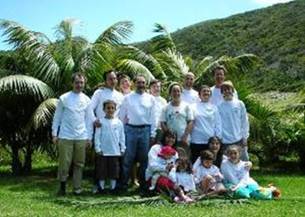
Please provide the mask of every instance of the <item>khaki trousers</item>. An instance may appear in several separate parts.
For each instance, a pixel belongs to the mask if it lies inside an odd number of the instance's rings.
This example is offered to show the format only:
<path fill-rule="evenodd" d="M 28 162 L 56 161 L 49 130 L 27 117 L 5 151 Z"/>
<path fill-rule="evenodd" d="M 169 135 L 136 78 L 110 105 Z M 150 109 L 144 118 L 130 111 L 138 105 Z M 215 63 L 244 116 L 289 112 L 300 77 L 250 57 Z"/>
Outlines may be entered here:
<path fill-rule="evenodd" d="M 81 189 L 82 173 L 83 168 L 85 164 L 86 142 L 86 140 L 75 140 L 59 139 L 58 145 L 59 157 L 58 173 L 58 177 L 61 182 L 66 182 L 69 174 L 69 170 L 72 162 L 73 160 L 73 186 L 74 190 Z"/>

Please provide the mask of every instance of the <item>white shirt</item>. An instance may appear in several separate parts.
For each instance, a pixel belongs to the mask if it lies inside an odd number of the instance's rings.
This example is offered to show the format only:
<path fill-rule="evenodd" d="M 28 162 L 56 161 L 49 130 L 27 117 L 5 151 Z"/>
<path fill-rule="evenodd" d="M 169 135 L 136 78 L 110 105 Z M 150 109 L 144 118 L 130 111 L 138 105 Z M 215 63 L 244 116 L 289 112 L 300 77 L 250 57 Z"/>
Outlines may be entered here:
<path fill-rule="evenodd" d="M 221 92 L 221 88 L 219 88 L 214 85 L 214 86 L 211 87 L 211 93 L 210 102 L 214 105 L 218 106 L 220 103 L 224 101 L 223 96 L 223 94 Z M 233 98 L 238 99 L 238 95 L 236 90 L 234 90 L 233 97 Z"/>
<path fill-rule="evenodd" d="M 198 92 L 193 89 L 187 90 L 188 89 L 183 89 L 182 93 L 181 94 L 181 100 L 185 102 L 185 103 L 192 104 L 193 104 L 200 101 L 200 99 L 198 93 Z"/>
<path fill-rule="evenodd" d="M 159 172 L 166 172 L 166 169 L 167 165 L 172 164 L 174 165 L 176 160 L 177 160 L 177 155 L 172 156 L 170 159 L 164 159 L 161 157 L 157 155 L 153 160 L 149 161 L 148 164 L 147 168 L 145 172 L 145 176 L 146 180 L 149 180 L 152 176 L 154 173 Z"/>
<path fill-rule="evenodd" d="M 154 96 L 156 103 L 156 111 L 157 123 L 157 127 L 160 128 L 161 128 L 160 126 L 160 122 L 161 114 L 163 109 L 167 104 L 167 102 L 163 97 L 159 96 Z"/>
<path fill-rule="evenodd" d="M 189 121 L 193 121 L 194 119 L 193 112 L 189 105 L 182 101 L 181 101 L 179 106 L 173 106 L 172 103 L 168 103 L 168 105 L 163 109 L 160 121 L 166 123 L 167 127 L 177 134 L 177 141 L 181 141 L 181 137 L 182 137 Z"/>
<path fill-rule="evenodd" d="M 196 191 L 196 188 L 194 179 L 194 175 L 186 172 L 177 172 L 175 167 L 170 171 L 169 176 L 169 177 L 176 185 L 181 186 L 183 187 L 185 191 L 189 192 L 190 191 Z"/>
<path fill-rule="evenodd" d="M 125 140 L 124 127 L 122 122 L 117 118 L 109 119 L 105 118 L 101 118 L 103 119 L 100 119 L 101 126 L 100 128 L 96 128 L 95 137 L 95 150 L 97 153 L 102 151 L 104 157 L 105 156 L 120 156 L 123 151 L 124 153 L 126 148 L 125 144 Z"/>
<path fill-rule="evenodd" d="M 198 166 L 194 172 L 195 178 L 195 180 L 196 184 L 201 182 L 207 175 L 209 175 L 217 179 L 215 180 L 217 181 L 221 181 L 223 179 L 223 175 L 220 172 L 219 168 L 217 166 L 213 165 L 209 168 L 204 167 L 201 163 L 200 166 Z"/>
<path fill-rule="evenodd" d="M 222 142 L 225 144 L 229 144 L 237 142 L 241 140 L 242 139 L 247 139 L 249 136 L 249 123 L 247 114 L 245 106 L 243 102 L 237 99 L 232 98 L 234 99 L 230 101 L 224 101 L 218 106 L 218 110 L 221 118 L 222 124 Z"/>
<path fill-rule="evenodd" d="M 258 184 L 250 177 L 249 172 L 249 171 L 246 167 L 246 163 L 248 162 L 243 161 L 239 161 L 239 163 L 235 164 L 234 164 L 228 159 L 225 160 L 224 159 L 221 165 L 221 171 L 224 177 L 224 179 L 225 183 L 229 183 L 235 185 L 236 185 L 239 187 L 244 187 L 250 184 Z"/>
<path fill-rule="evenodd" d="M 97 90 L 96 90 L 93 95 L 91 99 L 90 105 L 90 109 L 94 117 L 100 119 L 106 116 L 103 110 L 103 103 L 107 100 L 113 100 L 116 104 L 116 111 L 115 116 L 117 116 L 119 112 L 122 102 L 124 98 L 123 94 L 114 89 L 106 88 L 101 88 Z"/>
<path fill-rule="evenodd" d="M 194 117 L 193 127 L 191 135 L 191 143 L 198 144 L 207 144 L 210 137 L 216 136 L 220 138 L 221 138 L 221 127 L 222 129 L 220 116 L 217 107 L 208 102 L 197 102 L 197 103 L 193 105 Z"/>
<path fill-rule="evenodd" d="M 132 92 L 124 98 L 119 114 L 119 116 L 122 121 L 127 120 L 127 124 L 136 125 L 150 125 L 151 127 L 151 137 L 154 137 L 156 133 L 156 125 L 157 121 L 156 112 L 156 102 L 153 96 L 149 94 L 144 92 L 145 93 L 140 94 L 136 92 Z"/>
<path fill-rule="evenodd" d="M 53 119 L 52 128 L 52 136 L 57 136 L 62 139 L 77 140 L 82 140 L 91 139 L 90 133 L 88 131 L 88 125 L 89 123 L 88 118 L 89 114 L 88 107 L 90 102 L 90 98 L 83 93 L 77 93 L 70 91 L 60 96 L 56 109 Z"/>

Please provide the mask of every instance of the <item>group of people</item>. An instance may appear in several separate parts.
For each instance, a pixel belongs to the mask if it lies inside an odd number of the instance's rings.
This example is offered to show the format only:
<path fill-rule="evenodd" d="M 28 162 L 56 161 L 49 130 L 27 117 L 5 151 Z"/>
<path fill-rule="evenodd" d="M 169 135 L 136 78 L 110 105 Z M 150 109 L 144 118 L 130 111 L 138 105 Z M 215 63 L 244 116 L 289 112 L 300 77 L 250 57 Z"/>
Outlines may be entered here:
<path fill-rule="evenodd" d="M 205 196 L 230 192 L 239 197 L 267 199 L 280 196 L 276 187 L 261 188 L 250 176 L 249 171 L 252 165 L 249 159 L 247 147 L 247 140 L 249 136 L 249 124 L 245 105 L 238 97 L 237 93 L 231 81 L 225 81 L 226 68 L 218 65 L 214 70 L 215 86 L 211 87 L 204 85 L 200 87 L 198 92 L 192 88 L 196 77 L 191 71 L 185 75 L 183 85 L 173 82 L 168 88 L 169 102 L 160 96 L 161 88 L 161 82 L 157 80 L 149 81 L 149 91 L 146 90 L 147 82 L 143 75 L 137 75 L 134 80 L 134 88 L 131 92 L 131 81 L 127 75 L 119 75 L 119 81 L 116 72 L 112 70 L 104 73 L 105 84 L 96 90 L 91 99 L 82 92 L 85 84 L 85 75 L 78 73 L 74 74 L 72 78 L 73 90 L 60 96 L 54 116 L 52 127 L 53 142 L 58 144 L 59 156 L 58 174 L 60 182 L 59 194 L 64 195 L 66 191 L 66 183 L 72 161 L 73 161 L 73 187 L 75 195 L 81 193 L 82 170 L 85 163 L 85 154 L 86 146 L 93 146 L 96 154 L 95 175 L 95 184 L 97 192 L 101 193 L 105 192 L 105 181 L 109 180 L 111 192 L 119 190 L 126 191 L 134 166 L 139 165 L 137 176 L 140 192 L 155 191 L 165 191 L 172 196 L 173 201 L 187 203 L 195 200 L 188 194 L 195 191 Z"/>

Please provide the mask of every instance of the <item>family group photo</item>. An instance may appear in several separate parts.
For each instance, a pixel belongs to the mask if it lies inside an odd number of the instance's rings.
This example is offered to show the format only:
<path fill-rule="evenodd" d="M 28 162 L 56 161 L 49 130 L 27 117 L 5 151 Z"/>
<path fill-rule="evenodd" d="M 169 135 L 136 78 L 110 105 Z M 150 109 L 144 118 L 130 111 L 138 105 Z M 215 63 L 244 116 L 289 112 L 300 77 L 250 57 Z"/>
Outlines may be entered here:
<path fill-rule="evenodd" d="M 175 1 L 129 1 L 117 0 L 110 2 L 92 0 L 81 2 L 69 0 L 40 2 L 36 0 L 25 2 L 13 1 L 2 2 L 0 22 L 0 216 L 252 216 L 305 216 L 305 37 L 305 0 L 228 0 L 179 2 Z"/>

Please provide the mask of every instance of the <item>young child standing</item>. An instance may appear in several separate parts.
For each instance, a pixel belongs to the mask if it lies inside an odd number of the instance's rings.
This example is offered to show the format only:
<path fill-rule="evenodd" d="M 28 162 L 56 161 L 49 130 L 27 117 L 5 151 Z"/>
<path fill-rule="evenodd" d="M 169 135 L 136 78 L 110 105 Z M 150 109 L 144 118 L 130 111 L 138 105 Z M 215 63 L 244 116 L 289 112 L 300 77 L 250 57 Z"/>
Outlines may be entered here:
<path fill-rule="evenodd" d="M 231 145 L 233 146 L 228 147 L 227 152 L 228 158 L 223 161 L 221 167 L 221 171 L 224 176 L 224 181 L 227 188 L 232 191 L 234 196 L 240 198 L 250 198 L 250 197 L 258 199 L 269 199 L 280 196 L 279 190 L 275 187 L 266 189 L 267 188 L 261 188 L 255 180 L 250 177 L 249 171 L 252 166 L 252 163 L 248 161 L 244 161 L 240 160 L 240 147 L 235 145 Z"/>
<path fill-rule="evenodd" d="M 126 148 L 125 145 L 125 137 L 123 123 L 117 118 L 113 116 L 116 110 L 116 104 L 113 100 L 108 100 L 103 103 L 103 109 L 106 115 L 100 119 L 101 127 L 96 129 L 95 136 L 95 141 L 96 163 L 96 179 L 99 180 L 98 185 L 99 192 L 103 192 L 105 188 L 105 180 L 110 178 L 110 190 L 114 190 L 116 186 L 116 181 L 119 177 L 120 170 L 119 163 L 119 159 L 124 153 Z"/>
<path fill-rule="evenodd" d="M 222 141 L 225 149 L 231 145 L 237 145 L 241 147 L 241 159 L 247 161 L 249 160 L 248 152 L 247 147 L 247 140 L 249 136 L 249 123 L 246 108 L 243 102 L 234 97 L 234 87 L 231 81 L 224 81 L 221 87 L 221 92 L 223 95 L 224 101 L 218 105 L 218 110 L 221 118 L 222 124 Z"/>
<path fill-rule="evenodd" d="M 213 164 L 214 159 L 214 155 L 211 151 L 207 150 L 201 153 L 200 159 L 201 163 L 199 167 L 198 166 L 195 172 L 195 181 L 197 185 L 199 190 L 204 194 L 206 195 L 210 195 L 221 194 L 226 192 L 226 190 L 223 184 L 222 185 L 223 176 L 220 172 L 219 168 Z"/>

